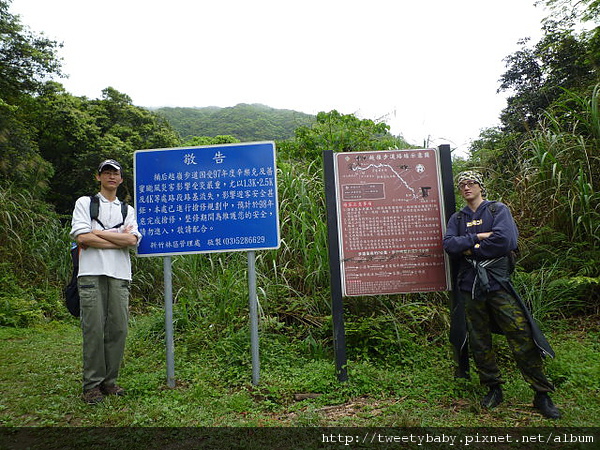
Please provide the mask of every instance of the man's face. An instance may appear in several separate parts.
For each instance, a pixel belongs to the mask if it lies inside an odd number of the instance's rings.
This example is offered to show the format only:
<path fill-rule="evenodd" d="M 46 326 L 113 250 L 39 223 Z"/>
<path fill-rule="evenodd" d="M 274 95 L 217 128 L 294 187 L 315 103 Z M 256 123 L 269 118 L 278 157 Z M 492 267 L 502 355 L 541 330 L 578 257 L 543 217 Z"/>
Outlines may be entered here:
<path fill-rule="evenodd" d="M 123 180 L 120 171 L 116 169 L 112 168 L 107 168 L 97 175 L 97 180 L 100 181 L 102 187 L 109 189 L 117 189 L 120 184 L 121 184 Z"/>
<path fill-rule="evenodd" d="M 463 198 L 468 201 L 482 196 L 482 189 L 478 182 L 471 180 L 462 180 L 458 185 L 459 190 Z"/>

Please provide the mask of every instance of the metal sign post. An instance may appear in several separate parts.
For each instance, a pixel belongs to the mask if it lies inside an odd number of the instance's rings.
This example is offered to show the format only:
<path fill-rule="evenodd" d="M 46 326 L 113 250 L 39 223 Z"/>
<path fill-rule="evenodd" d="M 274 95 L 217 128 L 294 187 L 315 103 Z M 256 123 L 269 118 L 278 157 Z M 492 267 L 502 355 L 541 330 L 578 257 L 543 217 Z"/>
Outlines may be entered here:
<path fill-rule="evenodd" d="M 459 378 L 468 378 L 469 368 L 469 351 L 468 344 L 464 344 L 464 336 L 461 330 L 467 325 L 464 322 L 465 318 L 464 305 L 460 300 L 460 296 L 456 284 L 460 263 L 455 259 L 450 257 L 450 262 L 452 289 L 450 300 L 451 315 L 450 340 L 453 346 L 456 369 L 455 376 Z M 454 192 L 454 184 L 452 166 L 451 150 L 449 145 L 445 144 L 439 146 L 441 171 L 444 195 L 445 213 L 446 224 L 452 215 L 456 210 L 456 202 Z"/>
<path fill-rule="evenodd" d="M 328 250 L 330 274 L 331 303 L 332 311 L 334 352 L 336 367 L 336 373 L 339 381 L 347 381 L 348 377 L 347 370 L 347 363 L 345 337 L 345 329 L 343 315 L 343 303 L 340 264 L 339 241 L 337 215 L 334 163 L 333 151 L 329 150 L 323 152 L 324 164 L 324 180 L 326 200 L 328 232 Z"/>
<path fill-rule="evenodd" d="M 174 344 L 173 321 L 173 306 L 172 283 L 172 272 L 171 257 L 166 255 L 163 259 L 164 272 L 165 322 L 165 336 L 166 354 L 167 376 L 167 383 L 168 387 L 173 388 L 175 387 L 174 367 Z"/>
<path fill-rule="evenodd" d="M 253 385 L 258 385 L 260 376 L 259 346 L 258 325 L 258 304 L 256 290 L 256 280 L 255 257 L 255 253 L 252 251 L 247 252 L 248 270 L 249 303 L 250 322 L 251 342 L 252 366 L 252 381 Z"/>
<path fill-rule="evenodd" d="M 257 299 L 256 294 L 255 250 L 279 248 L 280 241 L 275 155 L 274 142 L 258 142 L 209 146 L 162 149 L 138 150 L 134 155 L 135 202 L 138 225 L 143 238 L 138 247 L 138 256 L 164 256 L 166 350 L 167 356 L 167 382 L 170 387 L 174 387 L 173 338 L 172 310 L 173 302 L 172 290 L 171 255 L 177 255 L 234 251 L 248 251 L 250 316 L 253 368 L 253 383 L 257 384 L 259 379 Z"/>

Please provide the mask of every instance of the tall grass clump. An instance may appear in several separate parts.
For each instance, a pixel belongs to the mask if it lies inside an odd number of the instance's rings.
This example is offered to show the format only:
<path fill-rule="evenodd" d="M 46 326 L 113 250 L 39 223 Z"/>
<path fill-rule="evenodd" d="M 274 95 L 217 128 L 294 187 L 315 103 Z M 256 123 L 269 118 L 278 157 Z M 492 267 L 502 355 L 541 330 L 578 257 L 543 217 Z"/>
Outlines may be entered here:
<path fill-rule="evenodd" d="M 187 328 L 201 324 L 205 324 L 217 330 L 224 330 L 236 328 L 247 324 L 248 287 L 247 282 L 247 269 L 246 254 L 237 252 L 203 255 L 186 255 L 175 258 L 173 262 L 174 283 L 175 289 L 174 295 L 178 308 L 175 318 L 180 328 Z"/>
<path fill-rule="evenodd" d="M 281 247 L 275 250 L 256 251 L 257 287 L 261 333 L 273 339 L 293 340 L 309 354 L 322 356 L 329 353 L 332 337 L 326 212 L 323 176 L 317 162 L 308 163 L 285 161 L 278 161 L 278 183 Z M 173 260 L 175 309 L 174 314 L 176 330 L 183 331 L 189 349 L 201 349 L 211 342 L 224 342 L 248 332 L 248 307 L 247 260 L 245 252 L 221 253 L 177 256 Z M 449 321 L 446 294 L 417 294 L 394 296 L 355 298 L 346 300 L 346 315 L 349 353 L 357 358 L 378 358 L 404 351 L 424 338 L 435 339 L 445 335 Z"/>
<path fill-rule="evenodd" d="M 600 285 L 600 277 L 572 276 L 565 276 L 561 266 L 561 261 L 555 261 L 544 264 L 541 268 L 529 272 L 519 271 L 515 272 L 513 279 L 516 289 L 531 311 L 535 319 L 542 323 L 548 319 L 563 318 L 580 313 L 598 313 L 600 304 L 594 293 Z"/>
<path fill-rule="evenodd" d="M 280 249 L 256 251 L 257 287 L 262 332 L 292 335 L 304 339 L 310 347 L 312 339 L 321 339 L 323 335 L 320 330 L 330 314 L 329 297 L 329 271 L 327 251 L 327 228 L 322 175 L 310 164 L 280 161 L 277 166 L 281 244 Z M 177 328 L 184 330 L 196 329 L 195 341 L 199 342 L 206 337 L 212 339 L 223 333 L 230 333 L 245 328 L 248 322 L 248 302 L 247 257 L 245 252 L 221 253 L 179 256 L 173 259 L 175 309 L 174 313 Z M 138 279 L 135 283 L 151 298 L 162 280 L 162 272 L 156 267 L 150 272 L 150 262 L 137 262 L 143 273 L 136 272 Z"/>
<path fill-rule="evenodd" d="M 527 211 L 525 215 L 533 223 L 546 225 L 566 235 L 570 241 L 585 241 L 595 248 L 600 247 L 600 116 L 599 107 L 600 85 L 594 89 L 588 99 L 567 91 L 564 100 L 546 113 L 546 120 L 525 144 L 525 153 L 526 157 L 517 187 L 519 209 Z"/>
<path fill-rule="evenodd" d="M 270 261 L 264 260 L 272 268 L 275 281 L 288 287 L 291 293 L 310 296 L 318 293 L 329 286 L 327 244 L 327 229 L 323 179 L 321 171 L 314 170 L 315 161 L 307 164 L 299 163 L 279 162 L 278 181 L 280 207 L 281 249 L 269 255 Z"/>
<path fill-rule="evenodd" d="M 522 264 L 526 270 L 516 274 L 516 281 L 538 319 L 571 313 L 594 312 L 600 307 L 598 278 L 600 274 L 600 112 L 599 108 L 600 88 L 598 84 L 587 97 L 566 90 L 563 98 L 545 113 L 545 120 L 531 135 L 521 149 L 524 159 L 519 173 L 514 177 L 517 181 L 515 192 L 511 197 L 514 209 L 519 212 L 521 229 L 525 231 L 525 238 L 521 240 Z"/>
<path fill-rule="evenodd" d="M 18 326 L 25 326 L 49 317 L 60 318 L 67 316 L 66 308 L 62 305 L 62 289 L 71 274 L 68 231 L 61 223 L 57 214 L 45 203 L 35 198 L 27 191 L 9 186 L 0 187 L 0 227 L 3 231 L 0 235 L 0 260 L 2 264 L 0 276 L 0 324 Z"/>

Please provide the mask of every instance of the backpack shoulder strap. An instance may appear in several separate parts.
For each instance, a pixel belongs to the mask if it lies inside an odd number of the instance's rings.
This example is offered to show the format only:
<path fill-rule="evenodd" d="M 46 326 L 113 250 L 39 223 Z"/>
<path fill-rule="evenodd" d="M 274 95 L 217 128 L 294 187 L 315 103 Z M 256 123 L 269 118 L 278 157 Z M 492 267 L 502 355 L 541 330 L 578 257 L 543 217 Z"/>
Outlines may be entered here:
<path fill-rule="evenodd" d="M 99 215 L 99 199 L 97 195 L 90 195 L 90 216 L 92 220 L 97 220 Z"/>
<path fill-rule="evenodd" d="M 107 229 L 106 228 L 103 223 L 99 220 L 99 207 L 100 201 L 98 196 L 96 195 L 90 195 L 90 217 L 92 221 L 96 219 L 97 223 L 101 225 L 103 229 Z"/>
<path fill-rule="evenodd" d="M 106 229 L 105 225 L 98 219 L 99 215 L 99 209 L 100 201 L 98 195 L 90 195 L 90 214 L 91 220 L 95 220 L 101 225 L 103 229 Z M 119 224 L 114 226 L 113 228 L 117 228 L 123 225 L 128 214 L 128 207 L 127 203 L 121 201 L 121 206 L 122 222 Z"/>
<path fill-rule="evenodd" d="M 122 222 L 117 225 L 114 226 L 114 228 L 118 228 L 124 225 L 128 212 L 128 206 L 125 202 L 121 202 L 121 206 Z"/>

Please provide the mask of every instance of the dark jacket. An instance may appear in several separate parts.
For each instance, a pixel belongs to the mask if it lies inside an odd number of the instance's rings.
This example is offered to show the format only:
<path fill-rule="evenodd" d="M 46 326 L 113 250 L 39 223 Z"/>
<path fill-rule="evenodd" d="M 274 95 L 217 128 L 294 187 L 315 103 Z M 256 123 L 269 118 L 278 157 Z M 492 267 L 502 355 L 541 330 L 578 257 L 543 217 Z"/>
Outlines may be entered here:
<path fill-rule="evenodd" d="M 463 350 L 467 341 L 467 327 L 463 301 L 464 297 L 459 291 L 468 291 L 475 298 L 496 290 L 503 289 L 513 295 L 517 300 L 529 322 L 532 330 L 532 337 L 542 355 L 554 357 L 554 352 L 534 320 L 525 304 L 515 290 L 510 280 L 511 267 L 509 254 L 517 248 L 518 231 L 508 207 L 500 202 L 484 201 L 475 212 L 466 207 L 451 216 L 444 239 L 444 248 L 452 258 L 453 290 L 453 302 L 451 316 L 450 340 L 458 354 Z M 477 233 L 493 231 L 492 237 L 480 241 L 476 238 Z M 492 317 L 493 332 L 500 332 Z M 471 249 L 471 255 L 466 256 L 462 253 Z"/>
<path fill-rule="evenodd" d="M 444 248 L 451 256 L 460 259 L 465 251 L 470 250 L 472 254 L 471 258 L 476 261 L 482 261 L 505 256 L 517 249 L 518 229 L 507 206 L 500 202 L 484 201 L 474 213 L 467 205 L 460 211 L 451 215 L 444 238 Z M 458 283 L 461 290 L 466 291 L 472 290 L 476 272 L 472 266 L 463 260 L 461 264 Z M 492 237 L 481 241 L 477 240 L 477 233 L 493 231 Z M 490 286 L 491 291 L 500 289 L 499 283 L 492 278 Z"/>

